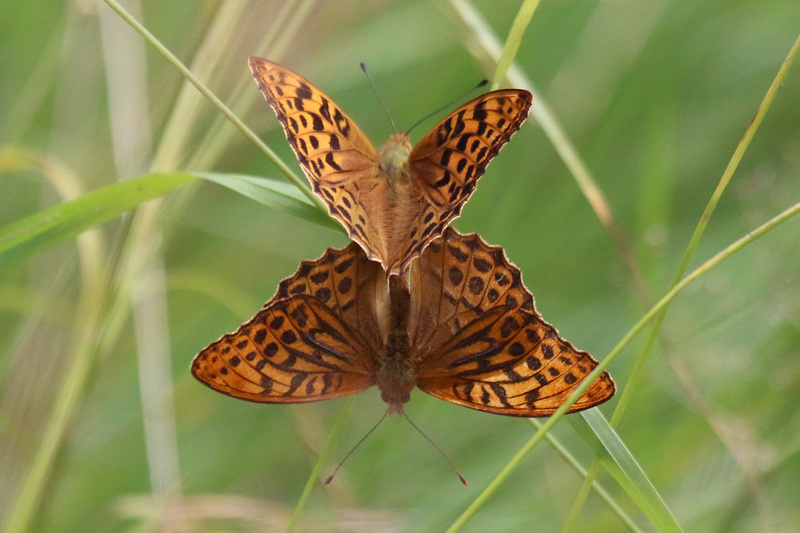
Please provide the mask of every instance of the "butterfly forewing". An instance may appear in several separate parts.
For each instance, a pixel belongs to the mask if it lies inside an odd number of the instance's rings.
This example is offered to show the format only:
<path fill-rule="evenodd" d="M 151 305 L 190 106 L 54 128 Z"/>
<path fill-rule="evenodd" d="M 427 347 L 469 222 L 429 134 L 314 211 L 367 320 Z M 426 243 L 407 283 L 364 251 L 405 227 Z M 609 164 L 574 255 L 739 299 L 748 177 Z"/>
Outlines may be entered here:
<path fill-rule="evenodd" d="M 377 153 L 371 142 L 351 119 L 323 93 L 307 80 L 298 74 L 277 64 L 262 58 L 251 57 L 249 62 L 252 73 L 261 91 L 282 124 L 287 138 L 307 176 L 317 192 L 320 186 L 336 186 L 358 178 L 374 176 L 374 163 Z"/>
<path fill-rule="evenodd" d="M 407 239 L 400 242 L 403 254 L 399 261 L 398 271 L 403 271 L 410 260 L 419 255 L 431 241 L 440 236 L 446 227 L 460 215 L 463 206 L 474 191 L 478 180 L 484 173 L 488 164 L 526 119 L 533 97 L 528 91 L 517 89 L 506 89 L 491 92 L 480 96 L 458 108 L 430 131 L 415 145 L 410 155 L 410 173 L 415 189 L 421 192 L 419 213 Z"/>
<path fill-rule="evenodd" d="M 489 92 L 474 99 L 455 110 L 422 138 L 414 147 L 410 156 L 412 174 L 423 192 L 431 203 L 457 216 L 461 205 L 465 203 L 474 190 L 476 182 L 483 174 L 489 162 L 518 130 L 527 117 L 532 101 L 532 93 L 521 89 L 503 89 Z"/>
<path fill-rule="evenodd" d="M 376 349 L 383 344 L 383 335 L 387 301 L 387 294 L 385 273 L 378 263 L 368 260 L 357 244 L 353 243 L 341 250 L 330 249 L 318 260 L 302 262 L 296 274 L 282 281 L 278 288 L 275 299 L 284 298 L 303 294 L 311 296 L 326 306 L 354 331 L 358 331 L 372 349 Z"/>

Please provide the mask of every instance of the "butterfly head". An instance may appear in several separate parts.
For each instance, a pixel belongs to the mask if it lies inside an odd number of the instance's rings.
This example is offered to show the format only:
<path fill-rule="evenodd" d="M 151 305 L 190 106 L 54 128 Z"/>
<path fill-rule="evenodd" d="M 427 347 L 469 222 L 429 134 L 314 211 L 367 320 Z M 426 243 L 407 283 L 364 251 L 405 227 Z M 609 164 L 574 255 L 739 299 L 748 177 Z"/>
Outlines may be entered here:
<path fill-rule="evenodd" d="M 391 136 L 389 140 L 383 146 L 377 160 L 377 165 L 381 173 L 386 177 L 390 184 L 409 177 L 409 158 L 412 148 L 409 135 L 405 133 L 399 133 Z"/>

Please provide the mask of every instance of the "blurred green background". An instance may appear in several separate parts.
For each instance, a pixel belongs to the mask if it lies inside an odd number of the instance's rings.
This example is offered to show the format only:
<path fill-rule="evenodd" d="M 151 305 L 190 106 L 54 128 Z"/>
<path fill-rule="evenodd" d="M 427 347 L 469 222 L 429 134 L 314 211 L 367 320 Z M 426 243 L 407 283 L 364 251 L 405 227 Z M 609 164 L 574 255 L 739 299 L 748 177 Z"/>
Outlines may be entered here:
<path fill-rule="evenodd" d="M 205 181 L 188 186 L 92 233 L 0 270 L 0 516 L 10 515 L 44 445 L 58 445 L 30 531 L 282 531 L 345 400 L 298 406 L 266 406 L 242 402 L 214 393 L 191 378 L 188 365 L 197 351 L 253 315 L 300 262 L 347 243 L 346 237 Z M 526 32 L 515 64 L 540 92 L 590 169 L 633 249 L 652 301 L 666 292 L 698 219 L 740 139 L 800 30 L 800 4 L 796 0 L 590 1 L 544 0 Z M 618 431 L 685 531 L 797 531 L 800 522 L 800 220 L 791 220 L 708 273 L 677 297 Z M 281 177 L 270 161 L 186 84 L 182 76 L 102 2 L 0 0 L 0 226 L 92 190 L 154 170 L 209 170 Z M 300 174 L 276 119 L 251 81 L 246 57 L 259 54 L 302 73 L 332 97 L 379 146 L 392 130 L 357 63 L 366 62 L 401 131 L 495 71 L 483 36 L 464 24 L 462 1 L 228 2 L 125 2 L 148 28 Z M 578 347 L 602 359 L 646 310 L 615 244 L 533 117 L 490 166 L 455 227 L 501 246 L 521 269 L 541 313 Z M 447 528 L 533 433 L 528 422 L 462 409 L 416 392 L 405 410 L 451 458 L 471 484 L 463 488 L 436 451 L 399 417 L 388 420 L 353 455 L 330 487 L 315 484 L 298 531 L 435 531 Z M 698 249 L 694 266 L 800 199 L 800 72 L 788 76 L 716 211 Z M 464 531 L 559 531 L 574 500 L 582 479 L 543 442 L 466 524 Z M 386 410 L 373 389 L 354 398 L 322 479 Z M 483 0 L 471 4 L 480 22 L 505 40 L 520 3 Z M 578 530 L 619 531 L 625 526 L 593 493 L 579 516 Z M 609 475 L 598 479 L 644 531 L 654 528 Z M 609 368 L 623 388 L 644 340 L 641 334 Z M 566 422 L 553 432 L 585 465 L 593 456 Z M 47 433 L 53 413 L 66 406 L 67 431 L 60 443 Z M 64 404 L 62 386 L 82 368 L 85 376 L 72 404 Z M 415 140 L 436 122 L 431 119 L 411 134 Z M 609 417 L 616 399 L 600 409 Z"/>

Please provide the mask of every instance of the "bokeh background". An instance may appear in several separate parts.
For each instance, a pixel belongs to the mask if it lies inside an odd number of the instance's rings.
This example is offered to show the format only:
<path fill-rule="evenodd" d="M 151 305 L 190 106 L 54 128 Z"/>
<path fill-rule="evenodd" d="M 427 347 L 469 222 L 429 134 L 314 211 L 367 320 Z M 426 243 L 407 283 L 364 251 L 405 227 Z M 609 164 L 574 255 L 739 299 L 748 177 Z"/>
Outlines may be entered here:
<path fill-rule="evenodd" d="M 344 234 L 294 217 L 208 182 L 193 184 L 74 240 L 0 270 L 0 516 L 10 516 L 44 446 L 56 446 L 29 531 L 282 531 L 338 415 L 349 409 L 323 478 L 386 409 L 374 389 L 352 399 L 300 406 L 266 406 L 237 401 L 212 392 L 191 378 L 188 364 L 200 349 L 253 315 L 300 262 L 347 243 Z M 800 4 L 794 0 L 626 0 L 604 1 L 552 0 L 542 2 L 525 34 L 515 64 L 541 94 L 596 180 L 632 249 L 651 302 L 666 292 L 700 215 L 800 29 Z M 676 299 L 618 432 L 686 531 L 797 531 L 800 518 L 800 221 L 792 219 L 706 274 Z M 280 177 L 278 170 L 102 1 L 0 1 L 0 226 L 114 182 L 156 170 L 216 171 Z M 486 37 L 464 23 L 467 11 L 504 41 L 521 3 L 492 1 L 250 2 L 145 1 L 123 3 L 293 168 L 300 172 L 274 116 L 251 81 L 246 57 L 259 54 L 301 72 L 337 101 L 379 146 L 392 130 L 358 63 L 365 61 L 401 131 L 494 72 Z M 520 268 L 543 316 L 577 346 L 602 359 L 646 310 L 629 267 L 534 117 L 492 163 L 455 227 L 501 246 Z M 449 455 L 471 484 L 463 488 L 438 453 L 400 417 L 387 420 L 352 456 L 331 486 L 314 485 L 298 531 L 439 531 L 449 526 L 533 433 L 528 422 L 458 408 L 416 392 L 406 411 Z M 800 72 L 787 78 L 709 224 L 692 265 L 698 264 L 800 199 Z M 466 525 L 464 531 L 559 531 L 575 499 L 582 479 L 544 442 L 536 447 Z M 578 521 L 578 530 L 619 531 L 625 527 L 600 499 L 590 494 Z M 610 476 L 601 472 L 600 482 L 642 529 L 655 529 Z M 609 368 L 623 388 L 646 337 L 640 335 Z M 585 466 L 593 456 L 565 420 L 553 432 Z M 67 422 L 63 440 L 48 434 L 55 413 Z M 68 403 L 63 403 L 65 383 L 80 383 Z M 436 122 L 430 119 L 411 134 L 415 140 Z M 617 400 L 600 408 L 609 417 Z"/>

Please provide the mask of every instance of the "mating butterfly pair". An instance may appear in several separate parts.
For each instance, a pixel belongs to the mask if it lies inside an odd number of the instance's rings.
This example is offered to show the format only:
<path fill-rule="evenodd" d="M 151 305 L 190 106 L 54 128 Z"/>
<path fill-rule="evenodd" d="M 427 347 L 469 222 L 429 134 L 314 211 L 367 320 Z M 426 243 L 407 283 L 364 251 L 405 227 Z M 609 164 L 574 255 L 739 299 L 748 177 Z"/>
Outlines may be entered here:
<path fill-rule="evenodd" d="M 294 403 L 316 401 L 352 394 L 377 385 L 391 412 L 400 412 L 415 387 L 446 401 L 487 412 L 522 417 L 548 416 L 555 411 L 598 363 L 589 354 L 577 350 L 537 313 L 531 293 L 523 285 L 519 269 L 509 262 L 501 248 L 487 245 L 477 234 L 463 235 L 448 226 L 459 214 L 489 162 L 526 119 L 532 98 L 528 91 L 513 89 L 489 92 L 461 106 L 426 134 L 412 149 L 408 134 L 394 134 L 379 153 L 355 124 L 338 106 L 303 77 L 268 60 L 252 57 L 249 64 L 259 87 L 284 127 L 287 138 L 313 188 L 355 242 L 341 250 L 330 249 L 316 261 L 303 262 L 296 274 L 282 281 L 276 294 L 254 318 L 201 351 L 192 362 L 192 374 L 211 388 L 237 398 L 264 403 Z M 608 373 L 603 373 L 570 409 L 570 413 L 598 405 L 613 396 L 616 387 Z"/>

